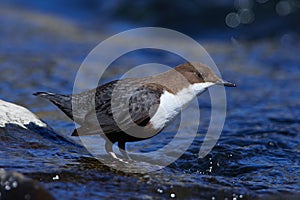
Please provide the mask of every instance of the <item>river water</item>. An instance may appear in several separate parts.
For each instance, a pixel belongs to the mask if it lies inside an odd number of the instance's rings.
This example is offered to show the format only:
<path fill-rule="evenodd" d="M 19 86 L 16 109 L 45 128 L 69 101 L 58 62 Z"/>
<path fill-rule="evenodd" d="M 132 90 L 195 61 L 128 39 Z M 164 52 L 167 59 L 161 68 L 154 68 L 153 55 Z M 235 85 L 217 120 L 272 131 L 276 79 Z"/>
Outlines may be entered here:
<path fill-rule="evenodd" d="M 300 59 L 299 54 L 300 38 L 293 34 L 286 34 L 280 37 L 266 38 L 249 41 L 235 40 L 220 41 L 195 39 L 203 45 L 215 61 L 225 79 L 236 83 L 238 87 L 226 89 L 227 103 L 226 121 L 221 136 L 212 151 L 205 158 L 198 158 L 198 152 L 203 140 L 203 134 L 207 130 L 210 114 L 210 104 L 208 92 L 199 97 L 202 121 L 198 130 L 199 134 L 185 153 L 176 161 L 162 170 L 146 174 L 134 174 L 121 172 L 110 168 L 96 160 L 84 149 L 52 135 L 41 135 L 33 133 L 29 136 L 19 133 L 0 137 L 0 167 L 9 170 L 15 170 L 37 180 L 57 199 L 99 199 L 103 198 L 128 199 L 255 199 L 298 199 L 300 188 L 300 75 Z M 85 57 L 96 45 L 111 34 L 104 31 L 89 31 L 73 22 L 63 18 L 29 10 L 12 7 L 4 7 L 0 9 L 1 18 L 0 35 L 1 39 L 0 52 L 0 83 L 1 99 L 23 105 L 38 115 L 60 134 L 68 138 L 75 126 L 63 113 L 50 103 L 31 95 L 37 91 L 48 91 L 62 93 L 71 93 L 75 77 L 81 63 Z M 105 81 L 117 78 L 132 67 L 145 62 L 163 62 L 173 66 L 180 64 L 180 60 L 171 55 L 160 52 L 145 51 L 132 54 L 118 60 L 104 76 Z M 148 141 L 128 144 L 128 149 L 133 152 L 153 151 L 168 143 L 175 133 L 172 126 L 164 132 Z"/>

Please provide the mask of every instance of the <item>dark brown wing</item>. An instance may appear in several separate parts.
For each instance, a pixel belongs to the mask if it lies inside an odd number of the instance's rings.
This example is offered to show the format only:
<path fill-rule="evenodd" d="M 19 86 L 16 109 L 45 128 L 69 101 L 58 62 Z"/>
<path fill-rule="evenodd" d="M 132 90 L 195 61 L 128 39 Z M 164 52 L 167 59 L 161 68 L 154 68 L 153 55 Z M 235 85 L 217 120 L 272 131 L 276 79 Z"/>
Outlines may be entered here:
<path fill-rule="evenodd" d="M 163 92 L 163 87 L 157 84 L 152 83 L 144 86 L 139 87 L 130 98 L 129 101 L 129 110 L 132 121 L 139 125 L 140 126 L 146 126 L 150 120 L 156 112 L 159 106 L 160 102 L 160 98 Z"/>
<path fill-rule="evenodd" d="M 84 126 L 96 127 L 94 123 L 98 123 L 105 134 L 121 132 L 121 130 L 118 125 L 129 128 L 136 124 L 140 126 L 146 126 L 150 120 L 157 110 L 160 102 L 160 97 L 163 92 L 162 86 L 155 84 L 149 84 L 139 87 L 132 92 L 128 92 L 129 90 L 130 84 L 124 84 L 120 87 L 116 88 L 114 99 L 114 103 L 112 103 L 111 99 L 97 105 L 96 110 L 96 118 L 95 115 L 95 111 L 91 111 L 86 115 L 85 120 Z M 114 105 L 113 108 L 115 110 L 113 116 L 112 108 L 112 104 Z M 95 132 L 91 127 L 89 133 Z M 117 124 L 115 118 L 117 119 L 118 123 Z M 109 97 L 112 97 L 111 93 Z"/>
<path fill-rule="evenodd" d="M 90 113 L 95 107 L 95 106 L 104 104 L 111 99 L 111 92 L 115 86 L 118 81 L 119 80 L 115 80 L 110 82 L 103 85 L 99 86 L 95 89 L 84 92 L 78 94 L 72 95 L 73 106 L 76 106 L 72 109 L 73 111 L 74 119 L 78 124 L 82 125 L 85 123 L 85 119 L 89 112 Z"/>

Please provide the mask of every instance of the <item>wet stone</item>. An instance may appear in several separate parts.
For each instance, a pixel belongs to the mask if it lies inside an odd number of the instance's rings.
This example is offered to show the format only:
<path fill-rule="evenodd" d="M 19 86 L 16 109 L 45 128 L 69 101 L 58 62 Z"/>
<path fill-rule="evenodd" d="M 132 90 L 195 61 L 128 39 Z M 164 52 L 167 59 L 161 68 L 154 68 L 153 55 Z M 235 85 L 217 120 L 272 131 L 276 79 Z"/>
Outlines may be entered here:
<path fill-rule="evenodd" d="M 38 200 L 42 199 L 45 200 L 54 200 L 54 198 L 37 182 L 17 172 L 10 172 L 3 170 L 5 169 L 0 169 L 0 199 L 3 200 L 19 200 L 23 199 Z"/>
<path fill-rule="evenodd" d="M 4 101 L 0 99 L 0 127 L 4 127 L 10 124 L 18 125 L 21 128 L 27 129 L 30 124 L 33 124 L 39 127 L 47 127 L 47 124 L 43 122 L 34 114 L 27 109 L 21 106 L 8 102 Z"/>

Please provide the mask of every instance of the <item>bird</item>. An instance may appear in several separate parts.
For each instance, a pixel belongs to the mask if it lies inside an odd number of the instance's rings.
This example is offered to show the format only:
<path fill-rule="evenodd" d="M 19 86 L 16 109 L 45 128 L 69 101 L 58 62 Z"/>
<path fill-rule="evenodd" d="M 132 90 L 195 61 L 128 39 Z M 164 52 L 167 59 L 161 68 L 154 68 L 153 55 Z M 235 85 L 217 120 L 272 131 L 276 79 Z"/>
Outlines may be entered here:
<path fill-rule="evenodd" d="M 129 159 L 125 146 L 127 142 L 135 142 L 148 139 L 160 133 L 194 98 L 202 93 L 212 86 L 219 85 L 230 87 L 237 87 L 234 83 L 225 81 L 215 74 L 207 65 L 196 62 L 186 62 L 175 67 L 165 72 L 150 76 L 138 78 L 128 78 L 112 81 L 97 87 L 91 90 L 76 94 L 58 94 L 47 92 L 37 92 L 32 94 L 49 100 L 67 115 L 72 120 L 80 126 L 71 135 L 75 136 L 101 134 L 105 140 L 105 151 L 114 158 L 119 159 L 113 151 L 113 146 L 116 142 L 120 151 L 125 159 Z"/>

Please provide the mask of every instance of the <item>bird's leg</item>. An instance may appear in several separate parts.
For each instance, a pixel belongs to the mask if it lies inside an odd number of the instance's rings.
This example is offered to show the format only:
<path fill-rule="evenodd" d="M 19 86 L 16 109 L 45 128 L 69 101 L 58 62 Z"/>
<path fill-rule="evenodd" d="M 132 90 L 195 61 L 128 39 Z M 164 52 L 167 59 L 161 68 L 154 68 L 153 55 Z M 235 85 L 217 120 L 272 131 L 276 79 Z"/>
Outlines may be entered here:
<path fill-rule="evenodd" d="M 127 153 L 126 150 L 125 142 L 123 141 L 118 141 L 118 144 L 119 150 L 122 154 L 123 156 L 126 160 L 130 160 L 130 158 Z"/>
<path fill-rule="evenodd" d="M 107 139 L 105 143 L 105 149 L 108 154 L 115 159 L 119 159 L 113 151 L 113 143 L 112 143 Z"/>
<path fill-rule="evenodd" d="M 113 158 L 119 161 L 125 163 L 129 163 L 127 162 L 122 159 L 117 157 L 115 153 L 113 151 L 113 143 L 107 139 L 105 145 L 105 149 L 108 154 Z M 124 155 L 122 152 L 121 153 Z M 128 156 L 127 157 L 128 159 Z"/>

